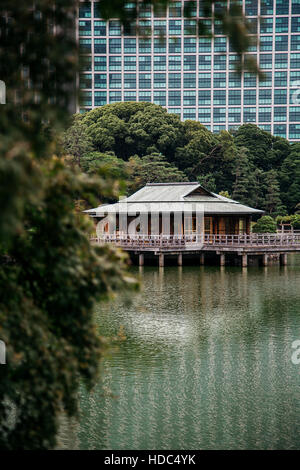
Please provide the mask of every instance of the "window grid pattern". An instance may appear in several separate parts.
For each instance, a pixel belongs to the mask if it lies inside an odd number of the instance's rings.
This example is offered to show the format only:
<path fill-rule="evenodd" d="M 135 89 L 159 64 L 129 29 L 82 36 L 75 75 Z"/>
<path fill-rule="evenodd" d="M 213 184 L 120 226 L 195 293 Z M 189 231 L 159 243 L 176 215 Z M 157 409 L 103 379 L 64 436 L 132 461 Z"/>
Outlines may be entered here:
<path fill-rule="evenodd" d="M 183 0 L 171 4 L 164 12 L 154 13 L 151 9 L 141 10 L 138 22 L 141 31 L 150 33 L 149 37 L 137 38 L 134 30 L 122 34 L 122 28 L 117 20 L 104 21 L 99 16 L 96 0 L 80 2 L 77 35 L 85 61 L 78 78 L 84 99 L 78 111 L 82 112 L 107 103 L 119 101 L 147 101 L 162 105 L 182 119 L 193 119 L 201 122 L 211 130 L 217 132 L 222 129 L 228 130 L 247 122 L 254 123 L 275 134 L 294 140 L 300 140 L 300 92 L 298 92 L 300 77 L 300 6 L 295 0 L 241 1 L 245 13 L 251 23 L 253 38 L 258 37 L 258 46 L 253 45 L 249 55 L 256 60 L 265 74 L 267 80 L 263 81 L 246 72 L 239 76 L 234 71 L 236 56 L 230 48 L 227 38 L 222 35 L 212 7 L 212 17 L 205 20 L 208 30 L 215 34 L 214 38 L 197 36 L 197 18 L 201 18 L 201 1 L 195 1 L 191 18 L 184 18 L 184 5 L 187 1 Z M 166 35 L 162 41 L 161 34 Z"/>

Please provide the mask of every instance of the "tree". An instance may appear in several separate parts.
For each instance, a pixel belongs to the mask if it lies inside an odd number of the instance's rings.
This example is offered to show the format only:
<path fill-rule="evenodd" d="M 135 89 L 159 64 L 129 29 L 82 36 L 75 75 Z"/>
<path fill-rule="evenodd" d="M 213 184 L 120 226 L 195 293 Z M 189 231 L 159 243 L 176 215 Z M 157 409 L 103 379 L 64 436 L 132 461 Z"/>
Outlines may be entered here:
<path fill-rule="evenodd" d="M 250 205 L 251 201 L 251 196 L 253 180 L 252 177 L 251 166 L 248 159 L 247 152 L 246 148 L 242 147 L 239 150 L 238 158 L 235 173 L 235 180 L 233 188 L 232 198 L 244 204 Z"/>
<path fill-rule="evenodd" d="M 255 233 L 276 233 L 277 228 L 275 220 L 270 216 L 263 216 L 256 222 L 252 230 Z"/>
<path fill-rule="evenodd" d="M 73 96 L 73 83 L 77 70 L 78 54 L 76 41 L 68 35 L 72 28 L 77 3 L 72 0 L 35 0 L 32 9 L 17 0 L 2 0 L 0 10 L 1 32 L 0 57 L 0 77 L 7 83 L 7 105 L 1 106 L 0 127 L 0 338 L 6 343 L 7 363 L 1 370 L 0 393 L 0 449 L 43 449 L 54 448 L 59 416 L 63 409 L 69 417 L 77 414 L 78 402 L 78 390 L 81 379 L 90 388 L 95 381 L 104 345 L 93 321 L 94 302 L 107 298 L 122 287 L 137 286 L 126 271 L 126 257 L 111 247 L 97 248 L 91 245 L 87 234 L 92 228 L 86 217 L 76 210 L 75 198 L 85 198 L 95 205 L 99 190 L 103 197 L 117 195 L 114 181 L 103 172 L 90 177 L 65 166 L 63 160 L 54 155 L 62 131 L 68 122 L 68 108 Z M 50 26 L 56 24 L 56 35 Z M 16 94 L 21 101 L 15 101 Z"/>
<path fill-rule="evenodd" d="M 131 178 L 132 182 L 131 191 L 136 190 L 148 183 L 153 182 L 178 182 L 187 181 L 186 175 L 173 165 L 169 163 L 163 155 L 154 152 L 141 158 L 136 156 L 131 158 L 128 167 L 128 172 L 131 172 Z"/>
<path fill-rule="evenodd" d="M 94 148 L 92 140 L 90 136 L 87 132 L 87 128 L 76 115 L 72 126 L 65 132 L 63 136 L 63 140 L 62 144 L 65 152 L 71 156 L 71 162 L 79 165 L 79 168 L 81 165 L 81 160 L 84 155 L 89 152 L 92 152 Z"/>
<path fill-rule="evenodd" d="M 288 156 L 283 160 L 279 175 L 282 194 L 282 199 L 284 203 L 288 208 L 289 212 L 293 212 L 299 202 L 300 188 L 300 143 L 296 143 L 291 145 L 291 151 Z"/>
<path fill-rule="evenodd" d="M 265 173 L 265 183 L 266 191 L 265 202 L 264 207 L 269 214 L 273 216 L 282 215 L 286 215 L 286 209 L 283 205 L 280 196 L 280 189 L 279 184 L 277 179 L 277 175 L 275 170 L 271 170 Z"/>

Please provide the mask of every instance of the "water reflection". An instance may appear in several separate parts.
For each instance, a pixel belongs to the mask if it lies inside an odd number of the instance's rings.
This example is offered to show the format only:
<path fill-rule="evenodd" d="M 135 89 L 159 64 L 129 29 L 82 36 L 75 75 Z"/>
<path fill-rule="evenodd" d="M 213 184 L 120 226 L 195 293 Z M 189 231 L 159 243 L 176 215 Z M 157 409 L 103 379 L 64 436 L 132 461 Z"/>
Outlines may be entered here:
<path fill-rule="evenodd" d="M 291 361 L 291 342 L 300 336 L 299 320 L 300 302 L 300 257 L 295 256 L 288 267 L 249 268 L 245 269 L 230 267 L 167 267 L 159 269 L 145 266 L 140 272 L 143 280 L 143 291 L 135 297 L 130 306 L 121 299 L 96 311 L 102 334 L 114 335 L 123 324 L 127 339 L 121 346 L 103 361 L 102 381 L 89 396 L 82 387 L 81 396 L 81 420 L 77 435 L 80 449 L 142 449 L 295 448 L 299 447 L 299 370 Z"/>

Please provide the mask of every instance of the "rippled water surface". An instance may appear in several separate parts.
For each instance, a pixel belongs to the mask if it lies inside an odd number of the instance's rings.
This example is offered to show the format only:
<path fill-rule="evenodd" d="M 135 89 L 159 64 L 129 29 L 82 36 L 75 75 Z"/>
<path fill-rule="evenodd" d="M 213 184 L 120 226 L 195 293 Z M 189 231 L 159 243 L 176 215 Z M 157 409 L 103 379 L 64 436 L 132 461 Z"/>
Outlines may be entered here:
<path fill-rule="evenodd" d="M 133 297 L 131 305 L 121 298 L 97 309 L 97 319 L 102 334 L 110 336 L 116 334 L 122 324 L 127 339 L 103 360 L 101 381 L 91 395 L 81 390 L 81 421 L 79 426 L 66 426 L 63 439 L 65 446 L 86 449 L 254 449 L 300 448 L 299 403 L 300 365 L 294 365 L 291 360 L 293 340 L 300 339 L 300 256 L 291 256 L 287 267 L 245 268 L 201 266 L 166 267 L 160 269 L 156 267 L 132 268 L 142 278 L 143 291 Z"/>

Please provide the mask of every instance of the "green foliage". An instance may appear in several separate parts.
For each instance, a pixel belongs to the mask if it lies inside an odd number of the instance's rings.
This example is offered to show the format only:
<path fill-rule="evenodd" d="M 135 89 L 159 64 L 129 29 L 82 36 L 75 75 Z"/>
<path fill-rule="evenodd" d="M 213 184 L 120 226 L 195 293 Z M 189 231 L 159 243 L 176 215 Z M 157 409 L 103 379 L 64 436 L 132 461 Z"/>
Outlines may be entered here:
<path fill-rule="evenodd" d="M 178 168 L 168 162 L 164 156 L 158 153 L 154 152 L 141 158 L 137 156 L 131 158 L 127 166 L 131 181 L 130 192 L 137 190 L 144 186 L 146 183 L 155 182 L 176 182 L 187 181 L 186 175 L 182 172 L 178 170 Z"/>
<path fill-rule="evenodd" d="M 277 228 L 275 220 L 270 216 L 262 216 L 256 223 L 253 227 L 252 231 L 255 233 L 276 233 Z"/>
<path fill-rule="evenodd" d="M 69 107 L 74 97 L 74 78 L 78 69 L 78 54 L 76 41 L 70 33 L 73 29 L 77 1 L 35 0 L 31 9 L 18 0 L 2 0 L 0 10 L 1 33 L 0 56 L 0 77 L 7 85 L 7 105 L 1 105 L 0 130 L 0 339 L 5 341 L 7 349 L 7 364 L 1 368 L 0 395 L 0 449 L 46 449 L 54 447 L 59 415 L 63 410 L 69 416 L 77 413 L 79 382 L 83 379 L 89 388 L 95 380 L 104 344 L 93 322 L 93 308 L 95 301 L 104 300 L 122 287 L 135 287 L 136 283 L 126 273 L 126 257 L 117 250 L 110 247 L 97 248 L 91 245 L 86 233 L 94 229 L 88 219 L 76 210 L 75 199 L 83 199 L 94 205 L 99 197 L 117 197 L 119 185 L 103 167 L 91 177 L 65 166 L 63 160 L 52 156 L 61 148 L 58 136 L 69 120 Z M 77 128 L 65 145 L 73 155 L 73 163 L 80 164 L 81 157 L 92 148 L 79 119 Z M 80 134 L 86 140 L 74 142 L 74 136 Z"/>
<path fill-rule="evenodd" d="M 181 178 L 193 181 L 197 180 L 208 189 L 215 192 L 226 191 L 235 199 L 247 205 L 264 210 L 274 216 L 294 211 L 299 200 L 300 184 L 300 144 L 291 144 L 284 139 L 273 136 L 252 124 L 243 125 L 233 133 L 223 131 L 216 135 L 207 130 L 201 123 L 189 120 L 181 123 L 177 116 L 168 113 L 162 107 L 149 103 L 137 103 L 127 102 L 103 106 L 75 118 L 75 123 L 80 122 L 79 132 L 83 142 L 88 139 L 99 154 L 113 153 L 114 158 L 110 157 L 112 166 L 116 175 L 120 169 L 121 174 L 128 182 L 128 192 L 132 191 L 151 179 L 151 174 L 141 176 L 140 169 L 142 158 L 154 153 L 164 155 L 173 168 L 172 173 L 177 168 L 181 173 Z M 162 181 L 175 181 L 169 172 L 157 172 Z M 74 124 L 66 133 L 65 140 L 70 142 L 75 128 Z M 82 162 L 89 162 L 93 153 L 88 152 L 89 156 L 80 157 Z M 90 171 L 90 163 L 82 163 L 84 171 Z M 125 173 L 121 161 L 126 161 Z M 85 135 L 81 134 L 81 129 L 85 129 Z M 76 156 L 71 158 L 76 162 Z M 133 154 L 138 158 L 132 159 Z"/>

